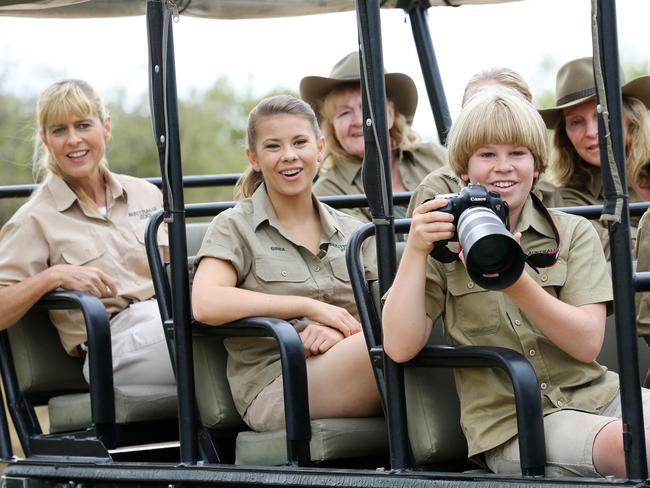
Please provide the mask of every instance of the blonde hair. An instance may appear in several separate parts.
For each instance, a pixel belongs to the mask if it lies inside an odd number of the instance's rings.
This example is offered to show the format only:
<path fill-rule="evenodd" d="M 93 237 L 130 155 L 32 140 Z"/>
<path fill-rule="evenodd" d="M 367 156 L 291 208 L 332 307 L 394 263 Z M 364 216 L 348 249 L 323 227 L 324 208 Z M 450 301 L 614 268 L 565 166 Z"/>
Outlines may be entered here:
<path fill-rule="evenodd" d="M 357 81 L 338 86 L 327 94 L 320 105 L 321 127 L 325 140 L 325 169 L 332 168 L 335 163 L 335 159 L 348 157 L 349 155 L 343 148 L 336 137 L 333 122 L 336 111 L 340 103 L 356 93 L 361 88 Z M 389 131 L 390 150 L 413 150 L 420 142 L 420 137 L 411 127 L 408 123 L 405 115 L 396 111 L 394 104 L 389 97 L 387 105 L 388 110 L 393 116 L 393 124 Z"/>
<path fill-rule="evenodd" d="M 592 184 L 593 166 L 583 160 L 578 154 L 566 133 L 565 117 L 563 116 L 558 118 L 553 128 L 553 132 L 551 151 L 551 164 L 549 169 L 551 181 L 557 185 L 577 189 L 586 189 Z M 630 142 L 626 143 L 626 167 L 628 175 L 628 186 L 634 187 L 639 179 L 648 172 L 647 164 L 650 160 L 650 122 L 645 104 L 635 97 L 623 96 L 623 112 L 628 121 L 626 140 Z"/>
<path fill-rule="evenodd" d="M 320 130 L 315 113 L 309 105 L 302 100 L 289 95 L 276 95 L 262 100 L 252 109 L 248 116 L 247 129 L 247 146 L 250 151 L 256 153 L 257 127 L 257 122 L 262 118 L 286 114 L 300 116 L 304 118 L 309 122 L 317 141 L 321 136 Z M 251 196 L 263 181 L 263 175 L 249 166 L 236 183 L 234 192 L 236 199 L 247 198 Z"/>
<path fill-rule="evenodd" d="M 90 115 L 97 116 L 103 124 L 108 115 L 102 98 L 92 86 L 83 80 L 69 79 L 54 83 L 44 90 L 37 102 L 35 143 L 33 155 L 33 176 L 36 181 L 45 173 L 45 180 L 52 174 L 60 177 L 67 183 L 83 205 L 92 207 L 96 207 L 95 203 L 82 189 L 76 188 L 70 183 L 68 176 L 64 173 L 44 143 L 42 139 L 46 134 L 46 128 L 50 125 L 73 116 L 84 117 Z M 103 156 L 99 166 L 100 174 L 104 179 L 108 173 L 106 160 Z"/>
<path fill-rule="evenodd" d="M 510 144 L 528 148 L 533 155 L 535 171 L 542 173 L 546 167 L 547 157 L 546 127 L 537 110 L 528 102 L 510 90 L 498 86 L 480 92 L 470 99 L 451 128 L 448 137 L 448 146 L 449 164 L 458 177 L 467 173 L 469 159 L 478 148 L 492 144 Z"/>
<path fill-rule="evenodd" d="M 468 82 L 465 88 L 462 100 L 462 107 L 468 102 L 470 98 L 487 86 L 495 84 L 501 86 L 512 89 L 523 96 L 528 102 L 532 103 L 533 98 L 529 86 L 519 74 L 509 68 L 503 67 L 495 67 L 483 70 L 473 75 Z"/>

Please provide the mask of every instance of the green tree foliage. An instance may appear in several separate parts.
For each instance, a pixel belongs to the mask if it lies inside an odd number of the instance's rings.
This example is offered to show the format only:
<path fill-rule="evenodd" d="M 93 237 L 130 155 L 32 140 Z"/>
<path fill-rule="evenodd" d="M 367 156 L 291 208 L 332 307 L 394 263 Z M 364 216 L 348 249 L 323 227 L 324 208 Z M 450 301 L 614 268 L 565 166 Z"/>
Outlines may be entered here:
<path fill-rule="evenodd" d="M 241 173 L 248 164 L 244 155 L 244 147 L 247 113 L 259 101 L 249 93 L 240 93 L 223 77 L 205 91 L 196 90 L 179 100 L 179 113 L 183 174 L 190 175 L 232 173 Z M 107 151 L 107 160 L 112 171 L 143 177 L 160 176 L 160 166 L 155 145 L 147 95 L 142 95 L 141 99 L 127 105 L 126 87 L 105 94 L 106 104 L 113 121 L 113 136 Z M 35 126 L 34 120 L 35 102 L 34 98 L 22 98 L 6 89 L 0 72 L 0 185 L 7 185 L 33 183 L 31 164 Z M 225 200 L 233 199 L 232 188 L 215 188 L 187 189 L 185 197 L 186 203 Z M 1 199 L 0 204 L 0 225 L 4 223 L 25 199 Z"/>

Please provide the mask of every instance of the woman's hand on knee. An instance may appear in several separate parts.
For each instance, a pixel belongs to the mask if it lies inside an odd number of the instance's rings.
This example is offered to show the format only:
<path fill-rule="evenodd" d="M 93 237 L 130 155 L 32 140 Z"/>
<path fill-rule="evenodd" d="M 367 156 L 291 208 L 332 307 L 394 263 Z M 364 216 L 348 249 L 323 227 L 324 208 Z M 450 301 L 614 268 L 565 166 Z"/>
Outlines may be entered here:
<path fill-rule="evenodd" d="M 305 316 L 316 323 L 328 326 L 341 332 L 344 337 L 348 337 L 361 331 L 361 326 L 357 319 L 349 313 L 346 309 L 316 300 L 311 300 L 311 310 Z"/>
<path fill-rule="evenodd" d="M 316 323 L 310 323 L 299 335 L 302 341 L 305 352 L 305 357 L 308 357 L 324 353 L 336 344 L 344 339 L 345 337 L 340 331 L 328 326 Z"/>

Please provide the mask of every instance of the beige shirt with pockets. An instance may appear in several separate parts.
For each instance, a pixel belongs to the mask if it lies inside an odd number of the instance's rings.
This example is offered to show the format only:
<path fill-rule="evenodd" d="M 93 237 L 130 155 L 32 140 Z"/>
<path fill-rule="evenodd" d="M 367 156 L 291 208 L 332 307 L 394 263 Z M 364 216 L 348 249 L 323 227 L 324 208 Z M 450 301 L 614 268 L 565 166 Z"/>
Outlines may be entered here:
<path fill-rule="evenodd" d="M 477 345 L 506 347 L 514 350 L 526 357 L 535 369 L 540 386 L 544 415 L 560 409 L 574 409 L 593 413 L 612 400 L 618 391 L 618 377 L 595 362 L 587 364 L 574 359 L 554 345 L 534 326 L 505 293 L 482 289 L 470 279 L 463 264 L 458 261 L 444 265 L 429 257 L 427 269 L 426 296 L 426 312 L 434 321 L 441 313 L 444 319 L 446 341 L 453 345 Z M 552 267 L 540 268 L 538 273 L 526 265 L 526 271 L 549 293 L 564 302 L 576 306 L 611 301 L 612 286 L 598 237 L 588 221 L 580 217 L 551 211 L 561 238 L 559 259 Z M 517 433 L 514 399 L 511 384 L 506 374 L 498 369 L 480 368 L 455 369 L 456 384 L 461 404 L 461 423 L 468 442 L 470 457 L 505 443 Z M 555 245 L 551 225 L 533 205 L 530 196 L 524 206 L 516 231 L 522 233 L 521 243 L 524 251 L 552 249 Z"/>
<path fill-rule="evenodd" d="M 97 212 L 84 209 L 73 191 L 59 176 L 50 175 L 29 201 L 22 206 L 0 231 L 0 286 L 13 285 L 54 265 L 65 264 L 96 267 L 108 274 L 116 282 L 118 297 L 102 298 L 110 318 L 133 303 L 152 298 L 154 291 L 144 245 L 144 235 L 149 216 L 162 206 L 162 195 L 158 188 L 144 180 L 124 175 L 109 173 L 106 185 L 107 209 L 106 218 Z M 77 346 L 87 341 L 85 324 L 80 311 L 72 310 L 50 311 L 50 317 L 57 329 L 63 346 L 70 355 L 78 355 Z M 163 228 L 159 237 L 159 244 L 167 245 L 166 232 Z"/>
<path fill-rule="evenodd" d="M 337 158 L 332 161 L 333 167 L 321 170 L 320 175 L 313 188 L 314 194 L 319 196 L 328 195 L 345 195 L 364 194 L 362 175 L 362 163 L 360 159 L 351 156 L 347 158 Z M 415 150 L 403 150 L 400 155 L 400 160 L 398 165 L 404 186 L 409 191 L 413 191 L 431 171 L 443 166 L 447 163 L 446 147 L 428 143 L 419 145 Z M 347 213 L 357 218 L 363 222 L 371 222 L 371 215 L 368 208 L 342 209 Z M 397 217 L 398 209 L 394 209 Z"/>
<path fill-rule="evenodd" d="M 320 203 L 314 197 L 321 219 L 320 252 L 317 256 L 295 242 L 280 225 L 263 183 L 253 195 L 217 216 L 210 225 L 195 261 L 195 266 L 206 256 L 229 261 L 237 272 L 237 287 L 267 294 L 305 296 L 344 308 L 358 319 L 357 310 L 346 265 L 345 254 L 350 235 L 363 224 L 350 216 Z M 242 416 L 250 404 L 262 390 L 281 374 L 279 350 L 273 338 L 232 338 L 224 341 L 228 354 L 227 374 L 236 408 Z M 374 240 L 369 240 L 363 251 L 363 258 L 367 279 L 376 279 L 376 254 Z M 308 324 L 302 317 L 297 317 L 292 322 L 299 332 Z"/>

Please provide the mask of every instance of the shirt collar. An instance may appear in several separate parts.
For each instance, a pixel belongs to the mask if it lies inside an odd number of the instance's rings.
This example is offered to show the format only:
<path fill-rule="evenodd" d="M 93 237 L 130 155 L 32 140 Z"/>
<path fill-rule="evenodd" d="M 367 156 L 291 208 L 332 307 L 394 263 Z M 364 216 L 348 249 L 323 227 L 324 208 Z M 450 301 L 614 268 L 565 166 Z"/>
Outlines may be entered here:
<path fill-rule="evenodd" d="M 591 176 L 590 183 L 587 188 L 587 190 L 591 196 L 598 200 L 602 195 L 603 186 L 602 185 L 602 176 L 600 168 L 596 167 L 592 165 L 589 165 L 588 170 Z"/>
<path fill-rule="evenodd" d="M 51 173 L 44 184 L 48 189 L 54 200 L 56 210 L 59 212 L 65 211 L 70 207 L 78 200 L 77 196 L 67 183 L 59 176 Z M 107 207 L 111 206 L 113 201 L 123 195 L 126 195 L 125 189 L 112 173 L 106 172 L 106 182 L 108 190 L 107 195 Z"/>
<path fill-rule="evenodd" d="M 251 197 L 251 201 L 253 209 L 253 228 L 256 229 L 263 223 L 268 221 L 269 224 L 279 229 L 280 225 L 276 214 L 263 182 L 255 191 Z M 321 235 L 329 239 L 335 234 L 341 230 L 339 224 L 333 216 L 329 213 L 324 205 L 320 203 L 316 197 L 312 194 L 312 200 L 318 209 L 321 225 Z"/>
<path fill-rule="evenodd" d="M 528 196 L 520 215 L 519 221 L 514 232 L 519 232 L 523 233 L 530 228 L 534 229 L 538 233 L 546 237 L 553 239 L 555 236 L 552 225 L 543 213 L 536 209 L 530 196 Z"/>
<path fill-rule="evenodd" d="M 353 184 L 358 177 L 359 179 L 362 168 L 362 160 L 355 156 L 348 155 L 335 160 L 335 166 L 348 184 Z M 397 157 L 401 164 L 415 164 L 413 152 L 406 150 L 398 149 Z"/>

